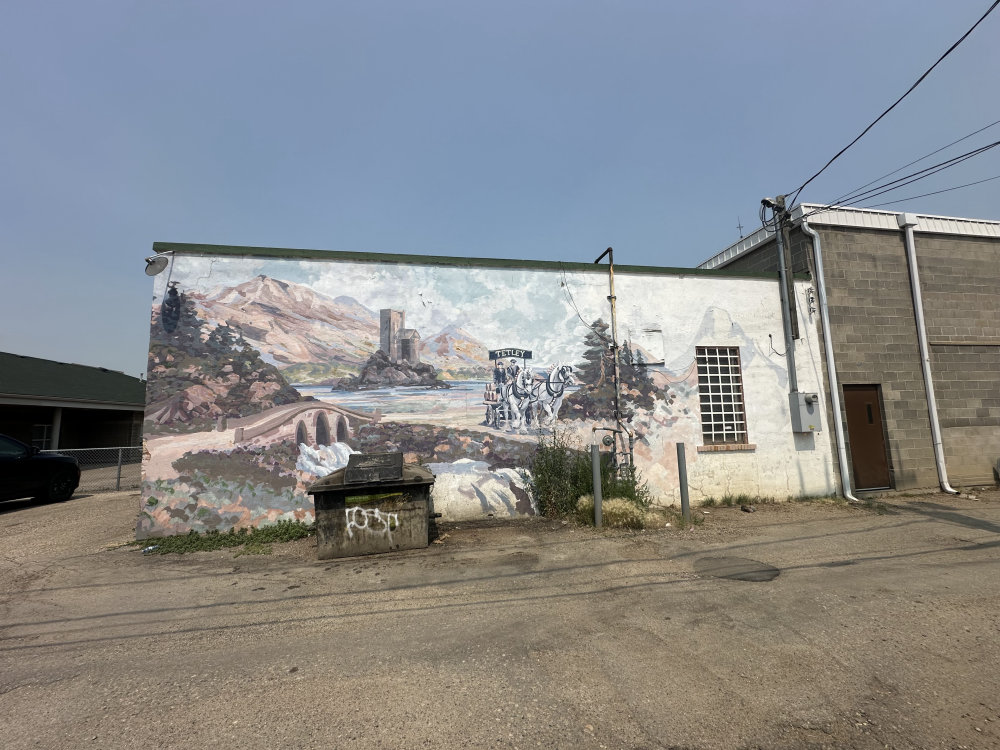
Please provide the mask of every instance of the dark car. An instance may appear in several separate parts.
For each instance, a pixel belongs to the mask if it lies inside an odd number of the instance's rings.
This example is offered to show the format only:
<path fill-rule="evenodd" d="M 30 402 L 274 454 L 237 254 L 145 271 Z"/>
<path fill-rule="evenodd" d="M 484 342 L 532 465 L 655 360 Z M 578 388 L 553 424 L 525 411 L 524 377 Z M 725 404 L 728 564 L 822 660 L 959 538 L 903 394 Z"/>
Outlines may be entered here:
<path fill-rule="evenodd" d="M 0 435 L 0 500 L 32 497 L 54 501 L 67 500 L 72 496 L 80 482 L 80 469 L 76 458 L 58 454 L 40 453 L 38 449 L 4 435 Z"/>

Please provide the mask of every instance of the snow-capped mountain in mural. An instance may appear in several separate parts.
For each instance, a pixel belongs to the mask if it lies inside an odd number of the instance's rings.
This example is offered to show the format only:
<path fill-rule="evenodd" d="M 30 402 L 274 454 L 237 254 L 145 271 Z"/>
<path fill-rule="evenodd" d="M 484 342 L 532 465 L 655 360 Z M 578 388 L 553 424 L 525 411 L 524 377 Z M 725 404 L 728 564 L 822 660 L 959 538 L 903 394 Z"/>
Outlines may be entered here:
<path fill-rule="evenodd" d="M 263 358 L 283 371 L 292 383 L 318 383 L 356 373 L 379 347 L 379 312 L 349 296 L 328 297 L 304 285 L 260 275 L 237 286 L 220 287 L 206 294 L 192 294 L 199 316 L 214 324 L 228 324 L 239 328 L 247 340 L 260 351 Z M 421 342 L 420 360 L 434 366 L 448 379 L 484 376 L 488 371 L 488 353 L 484 345 L 458 326 L 450 325 Z M 373 307 L 398 307 L 398 302 L 379 300 Z"/>

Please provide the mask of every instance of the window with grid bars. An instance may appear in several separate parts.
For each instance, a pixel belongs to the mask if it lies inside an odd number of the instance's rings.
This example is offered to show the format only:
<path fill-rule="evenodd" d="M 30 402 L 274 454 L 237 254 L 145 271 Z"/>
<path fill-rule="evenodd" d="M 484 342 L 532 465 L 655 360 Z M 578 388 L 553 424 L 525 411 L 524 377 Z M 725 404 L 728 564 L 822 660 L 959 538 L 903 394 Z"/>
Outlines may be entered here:
<path fill-rule="evenodd" d="M 696 354 L 703 439 L 704 445 L 735 444 L 744 444 L 748 442 L 739 349 L 735 347 L 696 347 Z"/>

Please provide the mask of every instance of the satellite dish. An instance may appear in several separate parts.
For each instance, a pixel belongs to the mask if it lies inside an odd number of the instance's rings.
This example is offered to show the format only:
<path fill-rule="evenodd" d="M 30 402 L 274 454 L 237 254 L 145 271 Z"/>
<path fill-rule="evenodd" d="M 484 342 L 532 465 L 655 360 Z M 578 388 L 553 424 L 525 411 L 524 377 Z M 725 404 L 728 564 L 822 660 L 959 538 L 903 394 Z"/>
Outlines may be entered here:
<path fill-rule="evenodd" d="M 146 258 L 146 266 L 145 273 L 149 276 L 154 276 L 162 272 L 167 267 L 168 263 L 167 257 L 160 255 Z"/>

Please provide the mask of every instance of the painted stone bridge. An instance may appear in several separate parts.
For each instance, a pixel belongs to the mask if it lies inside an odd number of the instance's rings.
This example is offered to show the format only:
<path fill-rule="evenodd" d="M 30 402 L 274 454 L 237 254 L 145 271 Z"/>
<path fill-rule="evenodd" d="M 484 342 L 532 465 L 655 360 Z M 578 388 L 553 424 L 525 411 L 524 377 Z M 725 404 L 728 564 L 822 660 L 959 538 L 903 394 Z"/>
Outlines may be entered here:
<path fill-rule="evenodd" d="M 381 418 L 381 412 L 367 413 L 352 410 L 322 401 L 306 401 L 274 407 L 254 415 L 229 421 L 224 429 L 232 431 L 234 445 L 268 445 L 293 438 L 296 444 L 306 444 L 313 447 L 344 441 L 353 435 L 356 428 L 365 423 L 377 423 Z"/>

